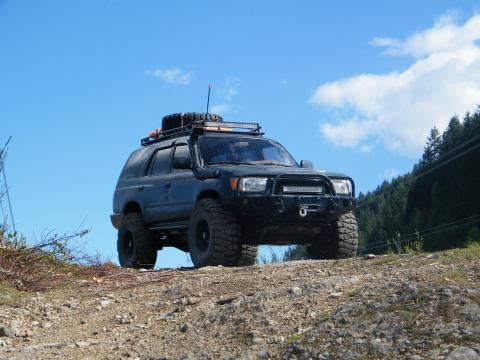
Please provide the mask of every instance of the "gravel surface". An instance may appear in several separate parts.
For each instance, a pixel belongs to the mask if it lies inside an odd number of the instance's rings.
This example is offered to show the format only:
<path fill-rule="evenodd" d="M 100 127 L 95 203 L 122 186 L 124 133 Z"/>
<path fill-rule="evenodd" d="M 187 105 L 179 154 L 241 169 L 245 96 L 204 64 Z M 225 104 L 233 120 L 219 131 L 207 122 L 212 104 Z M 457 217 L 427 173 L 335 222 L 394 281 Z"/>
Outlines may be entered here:
<path fill-rule="evenodd" d="M 108 278 L 83 280 L 48 293 L 29 294 L 10 304 L 0 306 L 0 359 L 412 359 L 480 359 L 480 263 L 478 258 L 469 258 L 440 254 L 405 256 L 381 256 L 334 261 L 301 261 L 243 268 L 208 267 L 197 270 L 180 270 L 137 272 L 118 271 L 119 275 Z"/>

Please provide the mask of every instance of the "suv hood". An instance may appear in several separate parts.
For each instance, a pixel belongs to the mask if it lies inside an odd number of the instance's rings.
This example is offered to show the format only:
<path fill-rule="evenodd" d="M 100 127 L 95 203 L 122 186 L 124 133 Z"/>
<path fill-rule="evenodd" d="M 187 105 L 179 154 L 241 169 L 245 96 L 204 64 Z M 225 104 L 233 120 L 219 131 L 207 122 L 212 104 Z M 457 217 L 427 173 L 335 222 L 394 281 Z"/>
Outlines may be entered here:
<path fill-rule="evenodd" d="M 270 177 L 280 175 L 297 175 L 314 176 L 323 175 L 329 177 L 340 177 L 345 178 L 349 177 L 341 173 L 328 172 L 321 170 L 316 170 L 297 167 L 291 167 L 268 165 L 247 165 L 241 164 L 237 165 L 223 164 L 211 165 L 205 166 L 206 169 L 217 169 L 221 171 L 225 171 L 239 177 L 252 175 L 253 176 L 261 176 Z"/>

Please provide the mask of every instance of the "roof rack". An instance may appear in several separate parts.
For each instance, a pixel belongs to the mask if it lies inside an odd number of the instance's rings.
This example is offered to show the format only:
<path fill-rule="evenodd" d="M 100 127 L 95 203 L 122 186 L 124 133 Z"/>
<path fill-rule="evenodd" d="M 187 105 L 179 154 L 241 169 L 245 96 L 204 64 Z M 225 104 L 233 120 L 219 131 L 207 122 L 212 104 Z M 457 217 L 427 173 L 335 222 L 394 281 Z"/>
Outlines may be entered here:
<path fill-rule="evenodd" d="M 188 125 L 164 131 L 160 127 L 149 133 L 149 136 L 141 139 L 141 145 L 145 146 L 172 138 L 191 134 L 196 128 L 203 132 L 216 132 L 220 133 L 225 132 L 239 134 L 247 134 L 257 136 L 262 136 L 261 127 L 259 123 L 224 122 L 202 121 L 195 121 Z"/>

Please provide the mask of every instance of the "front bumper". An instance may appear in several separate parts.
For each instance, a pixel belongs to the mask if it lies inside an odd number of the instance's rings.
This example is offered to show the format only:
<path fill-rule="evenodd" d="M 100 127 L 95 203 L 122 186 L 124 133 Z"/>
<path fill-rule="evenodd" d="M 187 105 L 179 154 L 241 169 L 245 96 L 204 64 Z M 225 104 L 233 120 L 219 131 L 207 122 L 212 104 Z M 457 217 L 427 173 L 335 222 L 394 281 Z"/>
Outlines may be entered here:
<path fill-rule="evenodd" d="M 321 174 L 281 174 L 268 179 L 264 193 L 242 193 L 238 189 L 231 200 L 236 209 L 241 215 L 254 218 L 256 224 L 284 224 L 290 222 L 294 224 L 303 222 L 310 223 L 330 223 L 345 213 L 352 211 L 356 205 L 354 194 L 355 188 L 353 180 L 345 176 L 340 179 L 349 179 L 352 186 L 350 195 L 336 195 L 331 178 Z M 245 177 L 267 177 L 260 174 Z"/>
<path fill-rule="evenodd" d="M 119 229 L 123 218 L 123 214 L 121 213 L 115 213 L 110 215 L 111 222 L 114 228 L 118 230 Z"/>
<path fill-rule="evenodd" d="M 243 196 L 237 196 L 232 204 L 241 215 L 248 217 L 253 217 L 258 221 L 264 220 L 269 223 L 274 222 L 329 222 L 338 218 L 343 214 L 353 210 L 356 204 L 355 199 L 351 197 L 333 196 L 316 196 L 294 195 L 268 195 L 258 196 L 247 195 Z"/>
<path fill-rule="evenodd" d="M 342 215 L 353 210 L 356 205 L 354 197 L 326 196 L 281 196 L 238 196 L 232 205 L 236 210 L 242 225 L 243 241 L 248 244 L 259 245 L 283 245 L 302 244 L 306 245 L 314 243 L 323 232 Z"/>

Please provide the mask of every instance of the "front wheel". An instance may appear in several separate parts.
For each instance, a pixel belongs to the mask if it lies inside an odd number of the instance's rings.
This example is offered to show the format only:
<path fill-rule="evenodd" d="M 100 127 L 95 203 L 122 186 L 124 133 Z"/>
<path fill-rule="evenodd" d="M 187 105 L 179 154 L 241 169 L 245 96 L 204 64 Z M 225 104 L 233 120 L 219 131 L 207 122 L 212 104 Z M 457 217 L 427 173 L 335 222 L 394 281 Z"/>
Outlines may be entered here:
<path fill-rule="evenodd" d="M 157 257 L 157 249 L 154 243 L 154 239 L 152 234 L 145 225 L 141 214 L 137 213 L 129 213 L 124 216 L 118 234 L 117 247 L 120 265 L 123 267 L 132 268 L 141 268 L 150 269 L 154 267 Z"/>
<path fill-rule="evenodd" d="M 358 247 L 358 235 L 357 224 L 355 216 L 351 211 L 342 215 L 332 224 L 331 228 L 326 230 L 326 234 L 322 235 L 320 241 L 307 247 L 307 253 L 311 259 L 336 259 L 347 258 L 356 256 Z"/>
<path fill-rule="evenodd" d="M 256 260 L 258 255 L 258 247 L 253 245 L 241 245 L 239 251 L 239 255 L 237 261 L 235 265 L 238 266 L 251 266 L 256 264 Z"/>
<path fill-rule="evenodd" d="M 188 233 L 188 239 L 190 255 L 193 263 L 195 267 L 200 267 L 210 265 L 234 266 L 238 260 L 240 237 L 240 232 L 237 220 L 233 213 L 223 208 L 217 199 L 202 199 L 197 204 L 193 212 Z"/>

